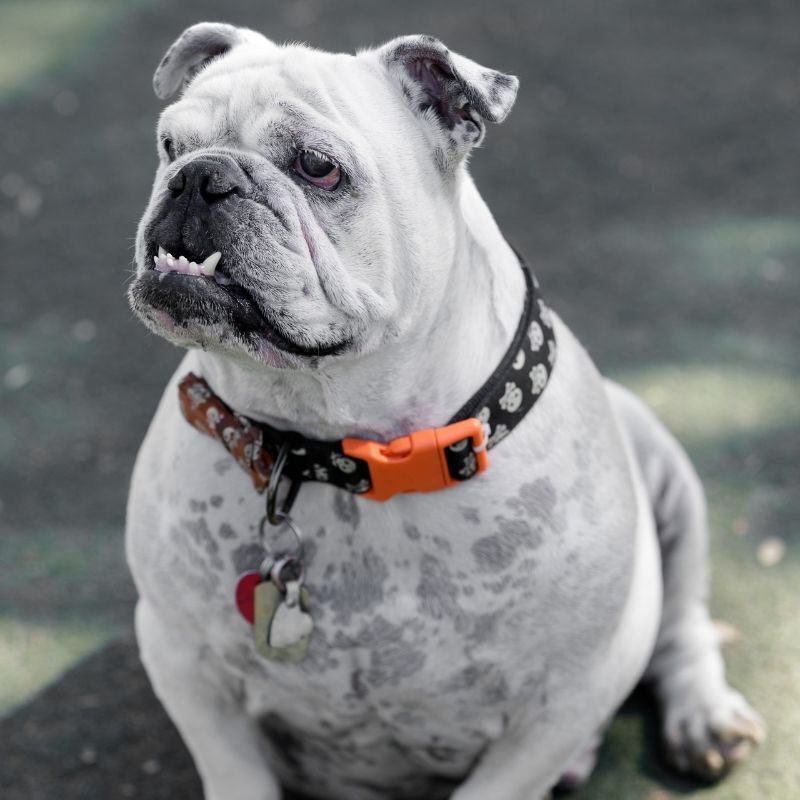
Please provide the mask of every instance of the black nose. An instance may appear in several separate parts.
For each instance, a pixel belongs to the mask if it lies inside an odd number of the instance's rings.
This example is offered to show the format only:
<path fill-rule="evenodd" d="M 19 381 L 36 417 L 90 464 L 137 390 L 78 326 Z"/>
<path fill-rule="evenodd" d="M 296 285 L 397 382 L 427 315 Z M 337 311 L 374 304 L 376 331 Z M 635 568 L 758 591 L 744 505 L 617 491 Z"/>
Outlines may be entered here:
<path fill-rule="evenodd" d="M 236 194 L 241 194 L 245 177 L 240 167 L 231 159 L 197 158 L 187 164 L 171 178 L 167 185 L 172 197 L 176 199 L 185 194 L 190 198 L 197 195 L 207 206 Z"/>

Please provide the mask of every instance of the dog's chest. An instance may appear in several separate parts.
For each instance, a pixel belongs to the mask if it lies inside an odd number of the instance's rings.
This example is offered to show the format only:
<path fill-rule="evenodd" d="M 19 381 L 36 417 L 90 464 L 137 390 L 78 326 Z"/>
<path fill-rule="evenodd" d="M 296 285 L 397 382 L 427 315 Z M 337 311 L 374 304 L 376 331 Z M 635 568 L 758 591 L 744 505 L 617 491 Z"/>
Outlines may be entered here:
<path fill-rule="evenodd" d="M 509 673 L 522 656 L 510 618 L 531 602 L 536 589 L 536 550 L 542 534 L 530 519 L 515 526 L 510 518 L 499 523 L 498 533 L 482 536 L 481 510 L 472 507 L 418 510 L 359 503 L 352 497 L 329 487 L 308 487 L 304 508 L 298 505 L 297 522 L 304 539 L 305 579 L 314 626 L 308 654 L 300 664 L 280 666 L 254 653 L 248 626 L 236 616 L 229 594 L 235 574 L 259 567 L 268 549 L 277 552 L 292 539 L 284 531 L 267 529 L 266 542 L 253 535 L 233 538 L 218 550 L 217 558 L 231 564 L 210 599 L 221 622 L 217 647 L 233 669 L 269 684 L 276 682 L 287 692 L 297 694 L 315 715 L 329 708 L 332 721 L 363 713 L 365 708 L 384 710 L 385 721 L 409 719 L 408 698 L 416 698 L 422 708 L 448 706 L 447 713 L 459 713 L 459 705 L 484 705 L 502 712 L 503 704 L 516 688 Z M 213 522 L 209 514 L 209 528 L 227 525 L 233 531 L 249 526 Z M 495 511 L 485 507 L 482 512 L 491 516 Z M 475 570 L 476 558 L 484 568 Z"/>
<path fill-rule="evenodd" d="M 436 797 L 439 789 L 413 783 L 419 776 L 460 777 L 521 710 L 530 713 L 578 687 L 617 624 L 630 584 L 637 513 L 627 463 L 596 377 L 586 369 L 566 368 L 568 354 L 561 354 L 559 372 L 535 411 L 492 455 L 492 468 L 481 478 L 442 493 L 398 497 L 386 504 L 371 502 L 325 485 L 305 484 L 293 511 L 305 542 L 306 578 L 314 627 L 307 659 L 297 665 L 275 664 L 257 655 L 250 626 L 238 615 L 233 601 L 237 575 L 260 566 L 265 554 L 258 530 L 264 502 L 217 443 L 176 422 L 170 405 L 151 431 L 137 469 L 148 489 L 139 493 L 138 520 L 130 529 L 129 554 L 139 589 L 176 622 L 176 645 L 180 647 L 182 625 L 220 667 L 220 681 L 233 679 L 250 714 L 260 719 L 282 778 L 291 786 L 340 786 L 348 800 L 385 796 L 378 787 L 407 786 L 397 797 Z M 292 537 L 271 538 L 265 544 L 277 549 L 293 545 Z M 172 475 L 192 474 L 192 481 L 174 482 Z"/>
<path fill-rule="evenodd" d="M 249 637 L 227 636 L 221 651 L 227 667 L 242 678 L 249 712 L 260 720 L 283 780 L 290 785 L 349 785 L 352 799 L 372 785 L 402 787 L 397 797 L 448 796 L 453 787 L 446 778 L 463 778 L 488 743 L 501 735 L 512 711 L 514 698 L 535 692 L 544 670 L 533 639 L 521 648 L 505 619 L 521 601 L 533 563 L 507 574 L 481 575 L 472 570 L 469 543 L 480 541 L 477 524 L 463 518 L 475 510 L 458 512 L 474 536 L 465 529 L 463 544 L 454 541 L 453 530 L 431 520 L 400 521 L 397 530 L 384 513 L 377 518 L 337 492 L 334 501 L 338 509 L 314 529 L 306 519 L 300 522 L 307 531 L 307 580 L 315 626 L 307 658 L 298 665 L 276 665 L 254 653 Z"/>
<path fill-rule="evenodd" d="M 581 557 L 579 540 L 603 522 L 604 512 L 591 504 L 591 493 L 582 492 L 578 472 L 560 489 L 542 466 L 505 491 L 489 486 L 443 496 L 381 505 L 357 499 L 331 487 L 305 486 L 297 505 L 297 521 L 305 539 L 306 575 L 314 626 L 308 657 L 299 665 L 279 665 L 262 658 L 254 648 L 251 629 L 234 608 L 233 593 L 237 574 L 259 566 L 265 553 L 257 531 L 263 498 L 235 487 L 202 499 L 172 488 L 174 515 L 163 551 L 152 562 L 171 565 L 172 590 L 162 574 L 159 589 L 190 618 L 202 619 L 208 644 L 225 671 L 240 681 L 248 711 L 260 720 L 282 778 L 288 785 L 313 786 L 340 771 L 335 785 L 349 786 L 351 800 L 371 786 L 408 786 L 407 797 L 436 797 L 440 778 L 442 796 L 448 796 L 447 776 L 463 777 L 488 744 L 501 735 L 519 702 L 546 704 L 549 687 L 548 661 L 576 658 L 573 641 L 588 650 L 607 633 L 626 588 L 624 560 L 611 559 L 599 579 L 591 554 Z M 292 544 L 282 532 L 268 530 L 268 544 Z M 420 775 L 440 777 L 421 787 Z"/>

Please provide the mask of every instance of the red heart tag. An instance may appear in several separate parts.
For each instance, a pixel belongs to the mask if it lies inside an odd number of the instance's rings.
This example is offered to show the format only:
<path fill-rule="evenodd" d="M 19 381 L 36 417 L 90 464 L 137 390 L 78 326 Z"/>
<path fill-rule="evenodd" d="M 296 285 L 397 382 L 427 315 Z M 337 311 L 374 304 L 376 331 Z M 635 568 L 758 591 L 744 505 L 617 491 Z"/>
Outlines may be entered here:
<path fill-rule="evenodd" d="M 235 592 L 235 600 L 237 608 L 244 619 L 250 624 L 254 624 L 254 594 L 256 586 L 264 580 L 262 574 L 258 571 L 249 571 L 240 575 L 237 581 Z"/>

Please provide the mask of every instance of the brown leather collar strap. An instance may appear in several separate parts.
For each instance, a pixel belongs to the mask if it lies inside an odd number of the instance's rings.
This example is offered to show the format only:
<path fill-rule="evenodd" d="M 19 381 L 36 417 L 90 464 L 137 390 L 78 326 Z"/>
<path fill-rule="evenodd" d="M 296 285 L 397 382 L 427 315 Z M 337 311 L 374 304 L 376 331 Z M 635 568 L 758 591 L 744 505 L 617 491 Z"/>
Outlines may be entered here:
<path fill-rule="evenodd" d="M 255 487 L 259 492 L 263 491 L 268 485 L 274 461 L 272 456 L 264 446 L 262 429 L 245 417 L 235 413 L 212 391 L 204 379 L 190 373 L 181 380 L 179 387 L 179 400 L 184 417 L 199 430 L 208 435 L 219 440 L 243 469 L 249 473 Z"/>

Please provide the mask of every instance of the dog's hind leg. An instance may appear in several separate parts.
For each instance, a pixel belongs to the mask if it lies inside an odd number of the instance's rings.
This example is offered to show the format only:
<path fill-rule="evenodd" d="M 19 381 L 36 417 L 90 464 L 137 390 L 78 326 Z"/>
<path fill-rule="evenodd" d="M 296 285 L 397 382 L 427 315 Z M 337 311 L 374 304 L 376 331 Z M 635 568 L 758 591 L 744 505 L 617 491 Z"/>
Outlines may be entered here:
<path fill-rule="evenodd" d="M 718 638 L 709 616 L 707 561 L 708 537 L 704 491 L 698 477 L 682 447 L 642 402 L 625 389 L 608 381 L 608 393 L 618 419 L 631 440 L 651 500 L 661 552 L 664 588 L 663 613 L 655 650 L 645 677 L 653 682 L 662 710 L 662 730 L 667 756 L 675 767 L 708 780 L 719 778 L 738 761 L 744 760 L 764 737 L 764 724 L 743 697 L 727 685 Z"/>
<path fill-rule="evenodd" d="M 165 624 L 150 603 L 140 598 L 136 611 L 136 632 L 142 660 L 157 695 L 179 730 L 193 757 L 203 782 L 205 800 L 281 800 L 281 789 L 265 760 L 261 735 L 256 723 L 244 713 L 234 688 L 225 684 L 221 672 L 215 669 L 210 656 L 200 648 L 195 650 L 176 640 L 175 632 Z"/>

